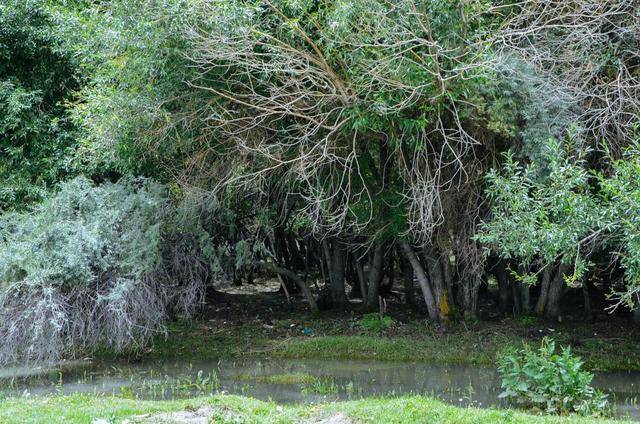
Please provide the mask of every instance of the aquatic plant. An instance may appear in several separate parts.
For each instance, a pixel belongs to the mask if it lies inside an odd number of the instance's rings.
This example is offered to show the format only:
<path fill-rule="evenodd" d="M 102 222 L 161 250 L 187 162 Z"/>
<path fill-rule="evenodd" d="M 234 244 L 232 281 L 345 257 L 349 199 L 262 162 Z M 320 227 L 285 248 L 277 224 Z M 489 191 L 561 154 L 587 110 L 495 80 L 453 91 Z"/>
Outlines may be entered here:
<path fill-rule="evenodd" d="M 309 394 L 332 395 L 339 393 L 340 388 L 336 382 L 332 379 L 327 379 L 319 378 L 308 384 L 303 385 L 301 392 L 304 394 Z"/>
<path fill-rule="evenodd" d="M 590 386 L 594 375 L 582 369 L 583 363 L 580 358 L 573 355 L 569 347 L 563 347 L 558 354 L 555 342 L 549 338 L 544 338 L 539 349 L 535 350 L 528 346 L 521 349 L 510 349 L 500 356 L 498 369 L 502 377 L 502 392 L 498 397 L 511 399 L 526 406 L 539 407 L 550 413 L 563 413 L 576 412 L 584 415 L 601 414 L 607 409 L 606 395 Z"/>
<path fill-rule="evenodd" d="M 135 381 L 131 384 L 120 388 L 120 395 L 125 397 L 136 398 L 171 399 L 174 398 L 190 398 L 200 396 L 213 394 L 220 389 L 220 381 L 216 371 L 210 371 L 206 373 L 200 369 L 195 376 L 191 376 L 171 377 L 166 375 L 160 378 L 152 378 L 139 381 Z"/>

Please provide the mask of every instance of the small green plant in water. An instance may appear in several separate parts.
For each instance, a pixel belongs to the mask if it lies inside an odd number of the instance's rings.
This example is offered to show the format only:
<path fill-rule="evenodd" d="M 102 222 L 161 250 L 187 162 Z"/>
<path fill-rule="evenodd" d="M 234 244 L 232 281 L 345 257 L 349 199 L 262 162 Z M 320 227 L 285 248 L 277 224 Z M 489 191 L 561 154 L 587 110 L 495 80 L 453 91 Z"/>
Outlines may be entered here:
<path fill-rule="evenodd" d="M 549 338 L 544 338 L 539 349 L 535 350 L 528 346 L 518 349 L 509 349 L 499 357 L 498 368 L 502 378 L 502 392 L 499 397 L 511 399 L 525 406 L 541 408 L 550 413 L 570 413 L 574 412 L 585 415 L 596 415 L 603 414 L 607 408 L 606 395 L 590 386 L 594 375 L 582 369 L 583 363 L 580 358 L 573 355 L 569 347 L 564 347 L 558 352 L 554 341 Z"/>
<path fill-rule="evenodd" d="M 363 316 L 361 322 L 361 326 L 366 330 L 370 332 L 381 332 L 391 327 L 394 323 L 392 318 L 388 316 L 382 316 L 377 313 L 371 313 Z"/>
<path fill-rule="evenodd" d="M 332 395 L 337 394 L 339 390 L 339 387 L 333 379 L 318 379 L 309 384 L 304 384 L 301 390 L 303 394 L 309 394 Z"/>
<path fill-rule="evenodd" d="M 362 396 L 362 389 L 359 385 L 355 385 L 353 381 L 348 382 L 344 387 L 345 391 L 349 398 L 351 398 L 355 396 Z"/>
<path fill-rule="evenodd" d="M 124 387 L 120 389 L 122 397 L 136 398 L 139 396 L 164 399 L 171 398 L 190 398 L 215 393 L 220 387 L 220 382 L 217 374 L 213 371 L 205 374 L 201 369 L 195 377 L 172 377 L 166 376 L 162 379 L 155 379 L 147 380 Z"/>

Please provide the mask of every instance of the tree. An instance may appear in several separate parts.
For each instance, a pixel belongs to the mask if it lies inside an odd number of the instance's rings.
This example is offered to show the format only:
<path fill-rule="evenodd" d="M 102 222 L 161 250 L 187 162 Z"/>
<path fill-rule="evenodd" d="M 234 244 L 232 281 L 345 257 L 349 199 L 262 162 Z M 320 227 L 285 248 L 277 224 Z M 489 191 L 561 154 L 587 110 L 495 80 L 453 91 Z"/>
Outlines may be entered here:
<path fill-rule="evenodd" d="M 26 1 L 10 0 L 0 5 L 0 172 L 3 176 L 0 186 L 0 210 L 19 209 L 41 198 L 62 179 L 73 173 L 74 167 L 71 160 L 76 142 L 72 125 L 66 114 L 66 102 L 71 100 L 73 92 L 79 88 L 78 63 L 57 28 L 57 15 L 47 1 L 33 0 Z"/>

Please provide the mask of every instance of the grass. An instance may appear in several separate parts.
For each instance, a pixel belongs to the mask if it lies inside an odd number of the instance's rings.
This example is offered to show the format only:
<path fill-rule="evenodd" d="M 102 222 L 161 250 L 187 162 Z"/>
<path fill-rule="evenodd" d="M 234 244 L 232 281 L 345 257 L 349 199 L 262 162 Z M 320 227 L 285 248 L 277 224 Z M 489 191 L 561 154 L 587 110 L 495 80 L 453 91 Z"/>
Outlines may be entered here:
<path fill-rule="evenodd" d="M 496 355 L 507 347 L 521 347 L 523 343 L 539 344 L 543 336 L 550 336 L 561 345 L 571 345 L 574 353 L 582 357 L 587 369 L 603 371 L 622 370 L 640 370 L 640 352 L 637 348 L 637 334 L 635 330 L 600 327 L 589 324 L 556 325 L 553 329 L 541 322 L 534 323 L 515 320 L 490 323 L 450 323 L 446 329 L 427 321 L 396 322 L 392 329 L 375 335 L 363 329 L 358 319 L 318 319 L 302 318 L 298 320 L 288 319 L 272 322 L 269 326 L 256 322 L 215 327 L 207 323 L 177 324 L 171 330 L 167 339 L 159 337 L 149 352 L 143 354 L 144 359 L 178 358 L 196 360 L 220 358 L 267 357 L 317 359 L 351 359 L 397 361 L 420 361 L 436 363 L 494 366 Z M 302 332 L 303 328 L 312 330 L 310 336 Z"/>
<path fill-rule="evenodd" d="M 388 361 L 411 361 L 441 363 L 455 363 L 488 364 L 492 362 L 488 353 L 480 353 L 470 356 L 466 352 L 453 349 L 451 345 L 442 344 L 436 341 L 418 341 L 406 338 L 383 338 L 372 336 L 322 336 L 308 339 L 290 339 L 274 344 L 272 353 L 274 357 L 293 358 L 336 359 L 372 359 Z"/>
<path fill-rule="evenodd" d="M 447 405 L 432 398 L 420 396 L 407 396 L 395 398 L 370 398 L 352 401 L 310 405 L 280 405 L 239 396 L 220 395 L 177 401 L 140 401 L 121 398 L 89 395 L 59 396 L 23 398 L 9 398 L 0 401 L 0 422 L 4 424 L 52 423 L 89 424 L 98 419 L 105 419 L 111 423 L 119 423 L 132 416 L 148 414 L 145 422 L 155 422 L 153 414 L 181 411 L 193 411 L 203 406 L 209 406 L 214 413 L 209 422 L 224 423 L 297 423 L 312 422 L 338 414 L 343 414 L 358 423 L 488 423 L 564 423 L 587 424 L 608 422 L 600 419 L 579 417 L 537 416 L 511 410 L 464 408 Z"/>
<path fill-rule="evenodd" d="M 248 381 L 267 384 L 304 385 L 314 384 L 318 379 L 317 377 L 304 373 L 288 373 L 286 374 L 281 374 L 261 376 L 243 374 L 237 378 L 241 381 Z"/>
<path fill-rule="evenodd" d="M 171 326 L 168 338 L 162 337 L 156 338 L 152 349 L 143 355 L 150 359 L 179 358 L 199 359 L 222 358 L 238 358 L 246 356 L 257 356 L 262 352 L 268 343 L 269 337 L 268 333 L 258 326 L 250 325 L 236 325 L 221 329 L 215 329 L 201 323 L 186 324 L 181 322 Z M 106 357 L 113 357 L 113 353 L 105 352 Z"/>

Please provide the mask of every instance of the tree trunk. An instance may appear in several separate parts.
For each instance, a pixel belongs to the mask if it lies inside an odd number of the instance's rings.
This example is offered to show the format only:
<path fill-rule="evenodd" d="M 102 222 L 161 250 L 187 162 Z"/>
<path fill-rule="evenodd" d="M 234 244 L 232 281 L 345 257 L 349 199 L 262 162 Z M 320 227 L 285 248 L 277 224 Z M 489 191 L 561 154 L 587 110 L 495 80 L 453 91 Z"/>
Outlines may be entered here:
<path fill-rule="evenodd" d="M 395 279 L 395 258 L 392 252 L 386 257 L 384 271 L 384 275 L 381 281 L 380 290 L 380 296 L 384 298 L 388 297 L 392 290 Z"/>
<path fill-rule="evenodd" d="M 287 247 L 286 239 L 283 227 L 281 226 L 275 226 L 273 230 L 273 237 L 271 238 L 271 242 L 274 259 L 277 263 L 282 264 L 287 269 L 292 270 L 291 261 Z M 288 278 L 288 277 L 283 275 L 281 276 L 283 283 L 282 290 L 291 293 L 296 293 L 299 289 L 296 283 Z"/>
<path fill-rule="evenodd" d="M 299 271 L 305 268 L 305 260 L 306 252 L 304 251 L 305 245 L 298 239 L 293 235 L 287 235 L 285 238 L 287 248 L 291 262 L 290 264 L 293 269 Z"/>
<path fill-rule="evenodd" d="M 353 259 L 356 271 L 363 303 L 366 303 L 367 297 L 367 284 L 365 278 L 363 267 L 361 260 L 360 260 L 355 253 Z"/>
<path fill-rule="evenodd" d="M 439 259 L 439 255 L 433 249 L 429 251 L 425 251 L 425 257 L 428 268 L 429 275 L 431 278 L 432 286 L 436 303 L 439 313 L 440 318 L 448 319 L 450 312 L 449 302 L 451 300 L 447 298 L 447 294 L 445 290 L 445 284 L 443 272 Z"/>
<path fill-rule="evenodd" d="M 552 264 L 547 264 L 543 271 L 540 295 L 539 295 L 535 309 L 536 315 L 540 316 L 544 316 L 545 309 L 547 302 L 549 289 L 551 281 L 553 268 Z"/>
<path fill-rule="evenodd" d="M 520 291 L 518 288 L 517 282 L 512 284 L 511 285 L 511 291 L 513 302 L 513 306 L 514 314 L 516 315 L 520 315 L 522 311 L 521 306 L 521 300 Z"/>
<path fill-rule="evenodd" d="M 592 310 L 591 308 L 590 295 L 588 286 L 588 282 L 585 278 L 582 283 L 582 288 L 584 305 L 585 319 L 590 322 L 593 318 Z"/>
<path fill-rule="evenodd" d="M 438 310 L 428 278 L 424 270 L 411 246 L 405 241 L 400 241 L 399 243 L 402 250 L 407 259 L 410 263 L 413 269 L 423 294 L 424 299 L 427 307 L 429 317 L 436 320 L 440 320 L 439 310 Z"/>
<path fill-rule="evenodd" d="M 520 310 L 523 315 L 529 315 L 531 311 L 530 300 L 530 287 L 526 284 L 521 282 L 517 284 L 519 294 L 520 304 Z M 528 273 L 530 269 L 521 264 L 518 268 L 518 272 L 520 275 L 524 275 Z"/>
<path fill-rule="evenodd" d="M 561 263 L 558 269 L 555 277 L 551 283 L 548 295 L 548 299 L 545 316 L 549 319 L 554 320 L 558 320 L 560 309 L 560 301 L 562 294 L 564 283 L 564 274 L 570 269 L 569 265 Z"/>
<path fill-rule="evenodd" d="M 368 281 L 366 309 L 370 311 L 373 311 L 377 309 L 379 305 L 379 293 L 380 283 L 383 276 L 384 254 L 384 246 L 381 244 L 377 244 L 370 260 L 368 276 Z"/>
<path fill-rule="evenodd" d="M 333 306 L 339 308 L 344 308 L 347 301 L 345 287 L 345 270 L 347 253 L 342 244 L 338 240 L 333 240 L 333 258 L 332 256 L 333 263 L 333 277 L 331 280 L 331 291 Z"/>
<path fill-rule="evenodd" d="M 511 291 L 511 284 L 506 269 L 506 262 L 502 259 L 497 259 L 493 269 L 498 285 L 499 294 L 498 296 L 499 308 L 502 314 L 505 315 L 513 312 L 513 299 Z"/>
<path fill-rule="evenodd" d="M 463 297 L 462 298 L 463 307 L 465 316 L 473 317 L 477 317 L 478 307 L 478 298 L 480 286 L 482 282 L 481 276 L 476 276 L 470 281 L 464 281 L 462 288 Z"/>
<path fill-rule="evenodd" d="M 315 314 L 319 313 L 319 309 L 314 297 L 307 283 L 298 277 L 294 272 L 287 269 L 279 266 L 275 264 L 266 262 L 258 262 L 255 264 L 273 272 L 277 273 L 283 277 L 287 277 L 296 283 L 302 292 L 310 307 L 313 313 Z"/>
<path fill-rule="evenodd" d="M 400 250 L 400 256 L 402 268 L 404 290 L 405 294 L 405 303 L 413 308 L 415 305 L 415 296 L 413 280 L 414 280 L 414 273 L 411 264 L 402 253 Z"/>
<path fill-rule="evenodd" d="M 522 283 L 521 282 L 520 287 L 522 307 L 522 311 L 523 315 L 529 315 L 531 312 L 530 290 L 530 286 L 526 284 Z"/>
<path fill-rule="evenodd" d="M 635 299 L 635 308 L 632 312 L 632 320 L 635 324 L 640 325 L 640 295 L 636 294 Z"/>
<path fill-rule="evenodd" d="M 450 258 L 452 252 L 446 250 L 440 255 L 439 260 L 443 274 L 444 282 L 448 300 L 449 300 L 449 304 L 452 314 L 455 307 L 455 301 L 454 284 L 453 273 Z"/>
<path fill-rule="evenodd" d="M 346 304 L 345 277 L 346 255 L 346 251 L 339 241 L 334 239 L 330 245 L 328 240 L 324 239 L 322 242 L 329 274 L 331 300 L 333 308 L 344 308 Z"/>

